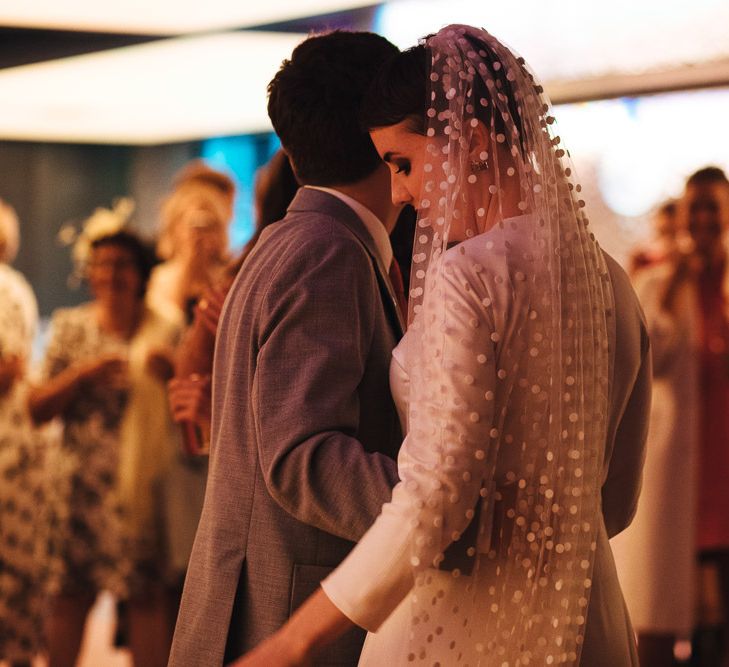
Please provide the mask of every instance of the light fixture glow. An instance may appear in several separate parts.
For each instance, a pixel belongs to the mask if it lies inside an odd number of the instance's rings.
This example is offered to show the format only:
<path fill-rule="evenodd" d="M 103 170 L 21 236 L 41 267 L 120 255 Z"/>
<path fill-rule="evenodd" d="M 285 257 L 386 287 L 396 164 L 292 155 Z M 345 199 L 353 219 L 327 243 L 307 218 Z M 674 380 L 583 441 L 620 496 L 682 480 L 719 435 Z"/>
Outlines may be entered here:
<path fill-rule="evenodd" d="M 164 143 L 222 135 L 269 131 L 270 124 L 266 111 L 266 87 L 282 62 L 305 36 L 296 34 L 245 32 L 203 37 L 180 38 L 0 71 L 0 138 L 11 139 L 128 144 Z"/>
<path fill-rule="evenodd" d="M 627 218 L 645 215 L 664 200 L 681 194 L 685 180 L 692 172 L 708 164 L 715 164 L 729 170 L 729 129 L 725 119 L 729 117 L 729 89 L 666 94 L 627 100 L 613 100 L 555 107 L 560 132 L 569 147 L 579 173 L 581 164 L 589 164 L 596 174 L 602 198 L 614 212 Z M 690 135 L 677 133 L 678 126 L 689 129 Z"/>
<path fill-rule="evenodd" d="M 690 3 L 679 0 L 614 0 L 608 3 L 579 0 L 520 0 L 519 4 L 478 0 L 450 0 L 446 1 L 398 0 L 380 8 L 377 30 L 401 47 L 413 45 L 421 37 L 452 23 L 462 23 L 481 26 L 519 52 L 533 68 L 548 90 L 550 83 L 640 74 L 673 69 L 687 71 L 687 66 L 711 62 L 724 62 L 724 82 L 729 81 L 729 3 L 724 0 L 694 0 Z"/>

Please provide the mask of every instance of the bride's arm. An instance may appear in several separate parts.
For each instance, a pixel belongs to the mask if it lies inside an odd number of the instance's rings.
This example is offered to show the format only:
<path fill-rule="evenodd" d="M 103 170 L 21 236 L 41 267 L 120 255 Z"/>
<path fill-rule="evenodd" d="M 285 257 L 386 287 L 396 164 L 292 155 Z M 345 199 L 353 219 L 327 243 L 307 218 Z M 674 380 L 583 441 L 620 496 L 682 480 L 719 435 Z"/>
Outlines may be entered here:
<path fill-rule="evenodd" d="M 416 344 L 409 344 L 407 351 L 410 380 L 409 430 L 398 459 L 399 483 L 373 526 L 344 561 L 322 584 L 322 588 L 337 607 L 358 625 L 375 632 L 412 589 L 414 572 L 437 566 L 447 548 L 468 526 L 480 499 L 479 492 L 489 487 L 493 477 L 498 435 L 494 422 L 497 343 L 491 297 L 468 257 L 448 258 L 436 285 L 426 294 L 419 321 L 427 323 L 423 340 L 419 339 L 420 331 L 410 328 Z"/>
<path fill-rule="evenodd" d="M 233 663 L 231 667 L 289 667 L 314 664 L 313 661 L 320 649 L 331 643 L 348 630 L 356 626 L 331 601 L 321 588 L 297 610 L 283 628 L 262 643 L 247 655 Z"/>

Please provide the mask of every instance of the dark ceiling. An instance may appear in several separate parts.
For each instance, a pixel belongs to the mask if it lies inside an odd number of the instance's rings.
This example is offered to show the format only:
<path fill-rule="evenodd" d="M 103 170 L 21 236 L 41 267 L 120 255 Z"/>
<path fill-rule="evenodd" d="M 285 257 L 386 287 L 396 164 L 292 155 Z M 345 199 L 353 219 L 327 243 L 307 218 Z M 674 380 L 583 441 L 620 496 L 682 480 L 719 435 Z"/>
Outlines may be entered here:
<path fill-rule="evenodd" d="M 134 35 L 19 28 L 0 28 L 0 69 L 67 57 L 143 43 L 163 38 L 158 35 Z"/>

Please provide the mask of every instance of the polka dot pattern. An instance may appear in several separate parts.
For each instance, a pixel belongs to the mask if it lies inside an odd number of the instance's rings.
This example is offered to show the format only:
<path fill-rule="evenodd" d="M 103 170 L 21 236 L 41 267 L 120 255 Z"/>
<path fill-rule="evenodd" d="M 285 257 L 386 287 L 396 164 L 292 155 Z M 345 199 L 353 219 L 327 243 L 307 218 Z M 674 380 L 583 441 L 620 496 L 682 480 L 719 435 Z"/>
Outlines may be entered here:
<path fill-rule="evenodd" d="M 419 665 L 577 665 L 588 610 L 596 535 L 600 519 L 600 476 L 606 433 L 608 359 L 606 314 L 612 306 L 612 291 L 601 250 L 587 229 L 587 212 L 547 99 L 526 63 L 485 31 L 454 24 L 426 41 L 431 58 L 428 98 L 425 166 L 414 251 L 408 335 L 409 413 L 402 482 L 392 501 L 407 506 L 411 516 L 410 559 L 415 585 L 411 592 L 410 662 Z"/>

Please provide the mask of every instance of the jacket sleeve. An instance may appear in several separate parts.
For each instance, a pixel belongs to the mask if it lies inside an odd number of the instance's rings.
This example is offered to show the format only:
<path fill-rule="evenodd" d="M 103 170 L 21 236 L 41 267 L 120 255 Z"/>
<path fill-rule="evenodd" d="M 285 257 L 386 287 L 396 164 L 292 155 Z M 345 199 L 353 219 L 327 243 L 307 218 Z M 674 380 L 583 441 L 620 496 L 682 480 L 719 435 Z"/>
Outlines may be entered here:
<path fill-rule="evenodd" d="M 396 462 L 384 454 L 368 452 L 356 436 L 360 423 L 359 387 L 365 373 L 380 301 L 377 281 L 371 259 L 357 241 L 319 235 L 316 239 L 301 244 L 296 252 L 273 268 L 271 282 L 263 299 L 262 326 L 259 336 L 252 400 L 262 474 L 272 499 L 298 520 L 348 540 L 357 541 L 376 518 L 397 480 Z"/>

